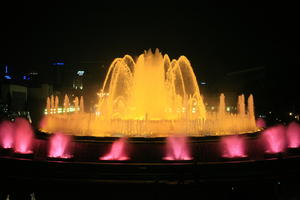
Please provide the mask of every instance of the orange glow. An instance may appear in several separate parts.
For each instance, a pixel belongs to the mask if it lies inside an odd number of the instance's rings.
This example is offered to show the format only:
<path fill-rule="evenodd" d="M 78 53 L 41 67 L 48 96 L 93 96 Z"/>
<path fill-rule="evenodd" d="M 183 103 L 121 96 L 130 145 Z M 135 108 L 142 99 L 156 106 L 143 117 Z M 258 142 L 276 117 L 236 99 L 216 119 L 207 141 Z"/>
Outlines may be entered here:
<path fill-rule="evenodd" d="M 74 102 L 74 107 L 80 107 L 81 112 L 75 112 L 72 114 L 52 114 L 45 116 L 47 123 L 42 130 L 51 133 L 60 131 L 76 135 L 99 136 L 99 137 L 112 136 L 147 137 L 164 137 L 175 134 L 180 134 L 184 133 L 188 136 L 199 136 L 216 135 L 237 134 L 247 132 L 253 132 L 258 130 L 255 124 L 253 96 L 251 95 L 248 100 L 248 109 L 246 110 L 244 94 L 238 97 L 238 114 L 233 114 L 225 111 L 225 95 L 221 93 L 218 113 L 206 111 L 196 78 L 189 60 L 184 56 L 171 60 L 167 54 L 163 55 L 157 50 L 153 53 L 150 50 L 143 53 L 135 60 L 130 56 L 126 55 L 122 58 L 116 58 L 109 67 L 102 89 L 97 93 L 99 100 L 96 113 L 83 113 L 83 98 L 80 98 L 80 103 L 77 97 L 74 101 L 70 101 L 65 95 L 64 108 L 69 109 L 70 102 Z M 47 110 L 52 109 L 52 103 L 48 98 L 47 103 Z"/>

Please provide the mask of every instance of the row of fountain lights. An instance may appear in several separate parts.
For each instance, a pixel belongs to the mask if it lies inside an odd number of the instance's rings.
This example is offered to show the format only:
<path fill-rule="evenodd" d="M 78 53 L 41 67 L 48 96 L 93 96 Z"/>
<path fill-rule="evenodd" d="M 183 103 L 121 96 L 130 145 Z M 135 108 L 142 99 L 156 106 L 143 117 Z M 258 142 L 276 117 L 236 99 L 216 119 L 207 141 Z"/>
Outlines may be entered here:
<path fill-rule="evenodd" d="M 58 96 L 54 96 L 52 95 L 49 97 L 47 97 L 46 108 L 44 109 L 44 113 L 45 115 L 52 114 L 73 113 L 74 112 L 83 112 L 83 97 L 81 96 L 79 101 L 78 97 L 75 97 L 75 99 L 73 101 L 74 106 L 71 105 L 70 102 L 68 95 L 66 94 L 64 98 L 63 107 L 58 107 L 59 103 Z M 103 93 L 97 93 L 98 96 L 102 98 L 110 95 L 107 93 L 101 92 Z M 178 108 L 177 111 L 178 112 L 185 112 L 186 110 L 185 106 L 184 108 L 183 106 L 182 109 Z M 172 112 L 172 109 L 170 108 L 166 108 L 165 112 Z M 193 107 L 191 111 L 192 113 L 196 113 L 196 109 L 197 108 Z M 100 115 L 100 111 L 96 111 L 96 115 L 98 116 Z M 229 107 L 225 110 L 229 112 L 230 111 Z M 196 107 L 196 103 L 194 103 L 194 107 L 195 105 Z"/>
<path fill-rule="evenodd" d="M 59 100 L 58 96 L 50 95 L 52 96 L 48 97 L 47 96 L 46 107 L 44 110 L 44 115 L 53 114 L 69 113 L 74 112 L 84 112 L 84 105 L 83 96 L 80 97 L 80 99 L 77 97 L 74 98 L 73 102 L 74 106 L 71 106 L 70 101 L 70 100 L 67 94 L 66 94 L 64 98 L 63 107 L 59 107 Z"/>
<path fill-rule="evenodd" d="M 45 107 L 44 112 L 45 115 L 50 114 L 58 114 L 65 113 L 78 112 L 82 110 L 80 109 L 83 105 L 83 98 L 81 95 L 80 100 L 80 102 L 77 96 L 73 101 L 74 106 L 71 105 L 70 102 L 68 95 L 66 94 L 64 98 L 63 107 L 58 107 L 59 102 L 58 97 L 59 96 L 55 96 L 51 95 L 50 97 L 47 97 L 46 109 Z M 227 106 L 225 111 L 229 112 L 234 110 L 235 112 L 237 109 L 237 107 L 231 106 Z M 103 97 L 109 96 L 109 93 L 101 92 L 96 94 L 101 98 L 105 98 Z M 217 107 L 213 106 L 210 106 L 206 103 L 207 108 L 211 110 L 211 111 L 215 111 Z M 176 112 L 185 112 L 187 108 L 183 107 L 181 108 L 183 109 L 178 108 Z M 192 113 L 196 113 L 196 108 L 194 107 L 193 106 L 191 111 Z M 170 108 L 166 108 L 166 112 L 170 112 L 173 110 Z M 96 112 L 96 115 L 100 115 L 100 112 Z M 194 103 L 194 106 L 196 106 L 196 103 Z"/>
<path fill-rule="evenodd" d="M 0 125 L 0 147 L 3 149 L 13 149 L 16 154 L 32 154 L 33 152 L 32 147 L 34 134 L 31 126 L 29 122 L 22 118 L 17 118 L 15 122 L 7 121 L 3 121 Z M 260 137 L 264 141 L 266 154 L 276 154 L 284 152 L 286 148 L 293 149 L 300 149 L 300 124 L 293 122 L 286 127 L 282 125 L 278 125 L 265 129 L 262 133 Z M 166 156 L 162 159 L 167 160 L 193 160 L 188 144 L 188 138 L 183 136 L 171 136 L 167 138 L 166 149 Z M 52 158 L 67 159 L 72 158 L 71 146 L 72 142 L 72 136 L 61 133 L 54 133 L 49 140 L 49 147 L 48 157 Z M 220 141 L 222 149 L 222 157 L 227 158 L 242 158 L 247 157 L 245 137 L 238 135 L 233 135 L 229 136 L 223 136 Z M 113 142 L 109 151 L 106 155 L 99 157 L 100 160 L 129 160 L 130 158 L 127 154 L 126 150 L 127 138 L 121 138 Z M 258 122 L 262 124 L 264 122 Z"/>

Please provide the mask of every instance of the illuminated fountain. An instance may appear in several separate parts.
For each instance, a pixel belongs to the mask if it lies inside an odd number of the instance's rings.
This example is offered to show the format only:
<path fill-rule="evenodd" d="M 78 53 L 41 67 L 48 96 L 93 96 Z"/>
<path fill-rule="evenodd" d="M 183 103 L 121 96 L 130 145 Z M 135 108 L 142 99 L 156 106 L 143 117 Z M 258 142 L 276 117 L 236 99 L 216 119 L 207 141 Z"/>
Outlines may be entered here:
<path fill-rule="evenodd" d="M 192 159 L 188 143 L 188 138 L 185 136 L 169 136 L 167 139 L 167 143 L 166 148 L 167 148 L 166 153 L 166 157 L 165 155 L 164 160 L 192 160 Z"/>
<path fill-rule="evenodd" d="M 65 159 L 72 158 L 71 149 L 71 145 L 72 139 L 70 135 L 66 135 L 61 133 L 54 133 L 49 140 L 49 150 L 48 157 L 53 158 L 60 158 Z"/>
<path fill-rule="evenodd" d="M 101 157 L 98 158 L 101 160 L 118 160 L 120 161 L 129 160 L 127 146 L 127 139 L 123 137 L 119 139 L 112 144 L 110 149 L 108 153 Z"/>
<path fill-rule="evenodd" d="M 35 184 L 40 180 L 53 183 L 57 181 L 77 183 L 109 183 L 130 181 L 132 183 L 153 183 L 174 184 L 174 179 L 180 183 L 188 183 L 197 184 L 201 180 L 226 180 L 232 182 L 232 177 L 237 180 L 242 180 L 265 175 L 274 178 L 277 174 L 269 173 L 269 167 L 277 169 L 276 164 L 284 165 L 283 171 L 288 171 L 293 167 L 291 174 L 298 171 L 298 165 L 294 166 L 299 160 L 299 126 L 291 124 L 287 129 L 282 125 L 265 129 L 265 121 L 255 122 L 254 103 L 252 94 L 246 97 L 242 94 L 237 97 L 236 109 L 229 109 L 223 92 L 219 97 L 219 103 L 213 111 L 207 108 L 212 108 L 210 102 L 206 102 L 200 91 L 194 72 L 188 59 L 183 56 L 173 60 L 157 51 L 147 51 L 135 60 L 129 55 L 114 60 L 108 70 L 103 86 L 98 94 L 99 100 L 93 113 L 85 112 L 83 97 L 76 97 L 65 95 L 61 101 L 57 96 L 48 96 L 44 117 L 40 123 L 40 131 L 36 131 L 36 136 L 33 141 L 33 132 L 29 123 L 23 119 L 17 119 L 11 124 L 0 124 L 0 162 L 5 165 L 4 169 L 9 169 L 8 178 L 14 181 L 16 176 L 20 176 L 24 180 L 32 180 Z M 1 149 L 12 147 L 15 152 Z M 40 168 L 35 174 L 31 171 Z M 263 156 L 266 162 L 260 161 Z M 270 170 L 276 173 L 281 170 Z M 283 160 L 273 158 L 277 156 Z M 261 138 L 264 146 L 260 142 Z"/>
<path fill-rule="evenodd" d="M 8 149 L 13 148 L 14 136 L 13 138 L 14 130 L 13 123 L 9 121 L 3 121 L 0 125 L 0 147 L 6 149 Z"/>
<path fill-rule="evenodd" d="M 263 131 L 261 138 L 263 142 L 265 149 L 265 153 L 268 154 L 278 154 L 284 152 L 286 148 L 286 142 L 285 127 L 282 125 L 275 125 L 277 126 L 270 127 Z"/>
<path fill-rule="evenodd" d="M 157 49 L 153 54 L 150 50 L 143 53 L 135 61 L 131 56 L 126 55 L 122 58 L 116 58 L 109 67 L 102 89 L 98 94 L 99 98 L 96 113 L 85 113 L 83 106 L 83 98 L 75 98 L 71 102 L 66 94 L 63 104 L 63 108 L 59 108 L 57 97 L 51 97 L 47 99 L 46 113 L 41 130 L 48 133 L 61 132 L 80 136 L 115 137 L 166 137 L 180 134 L 197 137 L 204 136 L 227 135 L 255 132 L 259 130 L 255 122 L 253 96 L 250 95 L 246 106 L 244 94 L 239 96 L 237 105 L 238 109 L 237 113 L 226 112 L 225 95 L 221 94 L 218 112 L 210 112 L 206 110 L 198 84 L 190 62 L 185 56 L 181 56 L 177 59 L 170 60 L 168 55 L 162 55 Z"/>
<path fill-rule="evenodd" d="M 232 136 L 224 136 L 221 140 L 222 157 L 225 158 L 242 158 L 247 157 L 246 150 L 246 141 L 244 137 L 238 135 L 234 135 Z"/>
<path fill-rule="evenodd" d="M 289 124 L 286 131 L 287 139 L 287 144 L 288 148 L 300 148 L 300 125 L 298 123 L 294 122 L 293 122 Z"/>
<path fill-rule="evenodd" d="M 30 123 L 26 120 L 22 118 L 17 118 L 14 123 L 15 123 L 15 127 L 14 132 L 15 136 L 14 137 L 14 150 L 16 153 L 25 154 L 31 154 L 32 152 L 33 137 L 34 137 L 32 128 Z"/>
<path fill-rule="evenodd" d="M 256 123 L 257 127 L 262 128 L 263 128 L 267 127 L 266 122 L 263 118 L 258 118 L 256 121 Z"/>

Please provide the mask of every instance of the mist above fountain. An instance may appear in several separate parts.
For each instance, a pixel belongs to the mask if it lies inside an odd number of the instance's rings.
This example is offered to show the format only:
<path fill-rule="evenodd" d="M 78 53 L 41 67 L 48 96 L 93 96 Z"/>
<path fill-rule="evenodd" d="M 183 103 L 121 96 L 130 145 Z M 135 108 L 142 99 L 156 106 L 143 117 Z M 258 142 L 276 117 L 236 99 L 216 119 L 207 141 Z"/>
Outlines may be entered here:
<path fill-rule="evenodd" d="M 101 90 L 98 94 L 99 98 L 96 113 L 85 113 L 83 110 L 83 98 L 71 100 L 66 95 L 63 104 L 63 109 L 59 111 L 58 98 L 54 97 L 48 98 L 46 107 L 47 113 L 43 122 L 42 130 L 49 133 L 58 132 L 62 132 L 76 135 L 105 137 L 110 136 L 143 137 L 166 137 L 172 135 L 200 136 L 215 135 L 224 135 L 237 134 L 257 131 L 254 114 L 254 110 L 253 95 L 248 96 L 247 109 L 244 95 L 239 95 L 237 105 L 238 109 L 238 113 L 230 113 L 226 111 L 225 95 L 221 94 L 218 112 L 207 112 L 196 78 L 189 60 L 184 56 L 171 60 L 167 54 L 163 55 L 157 49 L 154 53 L 150 50 L 144 52 L 135 61 L 131 56 L 126 55 L 122 58 L 116 58 L 112 63 L 109 68 Z M 70 102 L 74 102 L 72 109 L 74 112 L 70 114 L 71 106 Z"/>

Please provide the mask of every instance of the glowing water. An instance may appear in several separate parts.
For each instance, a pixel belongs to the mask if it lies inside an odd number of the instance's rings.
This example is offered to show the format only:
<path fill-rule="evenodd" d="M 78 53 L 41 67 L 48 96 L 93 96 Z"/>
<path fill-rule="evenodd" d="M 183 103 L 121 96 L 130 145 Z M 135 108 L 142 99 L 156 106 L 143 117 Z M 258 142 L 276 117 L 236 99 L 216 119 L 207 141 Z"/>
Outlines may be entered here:
<path fill-rule="evenodd" d="M 14 145 L 14 151 L 17 153 L 25 154 L 29 154 L 32 153 L 33 132 L 32 128 L 29 122 L 26 120 L 22 118 L 16 118 L 15 123 L 15 128 L 14 132 L 15 136 Z"/>
<path fill-rule="evenodd" d="M 121 161 L 128 160 L 130 159 L 127 154 L 127 139 L 125 138 L 121 138 L 119 139 L 113 143 L 111 147 L 109 152 L 105 155 L 99 158 L 101 160 L 117 160 Z"/>
<path fill-rule="evenodd" d="M 261 136 L 263 140 L 265 147 L 265 153 L 271 154 L 275 154 L 279 153 L 284 152 L 286 147 L 285 128 L 283 125 L 278 125 L 269 128 L 263 131 L 262 136 Z"/>
<path fill-rule="evenodd" d="M 256 120 L 256 124 L 258 128 L 265 128 L 266 126 L 266 122 L 263 118 L 259 118 Z"/>
<path fill-rule="evenodd" d="M 79 101 L 78 97 L 75 97 L 74 104 L 75 112 L 78 112 L 79 110 Z"/>
<path fill-rule="evenodd" d="M 235 135 L 233 136 L 228 136 L 222 137 L 221 142 L 222 153 L 222 157 L 227 158 L 240 158 L 247 157 L 246 151 L 246 147 L 245 138 L 241 136 Z"/>
<path fill-rule="evenodd" d="M 63 107 L 65 112 L 68 112 L 69 110 L 70 104 L 69 99 L 70 98 L 66 95 L 65 94 Z"/>
<path fill-rule="evenodd" d="M 49 144 L 49 150 L 48 157 L 55 158 L 62 158 L 67 159 L 72 157 L 71 152 L 71 145 L 72 139 L 70 135 L 66 135 L 61 133 L 56 133 L 50 137 Z"/>
<path fill-rule="evenodd" d="M 157 49 L 154 54 L 150 50 L 143 53 L 135 61 L 131 56 L 127 55 L 122 58 L 116 58 L 109 67 L 102 89 L 98 94 L 99 98 L 96 112 L 89 114 L 83 112 L 83 99 L 80 98 L 79 106 L 81 111 L 70 114 L 53 114 L 54 112 L 49 113 L 46 117 L 46 125 L 41 129 L 46 132 L 64 132 L 78 135 L 97 136 L 114 136 L 116 134 L 128 137 L 166 137 L 170 135 L 183 133 L 188 136 L 227 135 L 258 131 L 255 123 L 253 95 L 249 96 L 247 110 L 244 95 L 239 96 L 238 101 L 238 113 L 230 113 L 225 110 L 225 94 L 220 95 L 220 104 L 218 113 L 207 111 L 204 105 L 203 98 L 200 93 L 195 74 L 188 59 L 184 56 L 171 60 L 168 55 L 162 55 Z M 66 94 L 64 101 L 64 111 L 67 112 L 70 108 L 70 102 L 74 102 L 75 111 L 78 106 L 78 97 L 70 101 Z M 51 111 L 52 107 L 50 97 L 47 101 L 47 110 Z"/>
<path fill-rule="evenodd" d="M 3 121 L 0 125 L 0 144 L 1 148 L 7 149 L 9 148 L 13 148 L 13 144 L 14 138 L 13 139 L 14 132 L 13 128 L 14 129 L 13 125 L 15 125 L 12 122 L 8 121 Z"/>
<path fill-rule="evenodd" d="M 81 96 L 80 99 L 80 105 L 79 103 L 80 108 L 80 112 L 82 112 L 83 114 L 84 110 L 84 103 L 83 96 Z"/>
<path fill-rule="evenodd" d="M 166 156 L 162 159 L 167 160 L 192 160 L 192 159 L 188 143 L 188 138 L 185 136 L 170 136 L 167 138 L 166 151 Z"/>
<path fill-rule="evenodd" d="M 300 125 L 298 124 L 299 123 L 293 122 L 289 124 L 286 131 L 287 138 L 287 142 L 288 148 L 299 148 L 300 146 Z"/>

